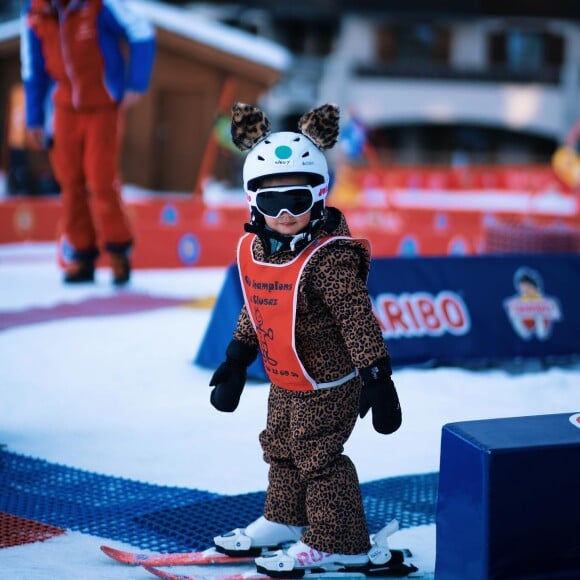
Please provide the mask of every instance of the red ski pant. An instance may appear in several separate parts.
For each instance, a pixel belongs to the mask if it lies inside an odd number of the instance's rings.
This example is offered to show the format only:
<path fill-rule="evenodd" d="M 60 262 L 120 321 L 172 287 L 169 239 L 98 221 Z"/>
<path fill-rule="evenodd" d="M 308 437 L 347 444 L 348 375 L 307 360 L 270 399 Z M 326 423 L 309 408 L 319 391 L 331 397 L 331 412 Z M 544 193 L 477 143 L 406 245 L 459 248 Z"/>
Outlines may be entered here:
<path fill-rule="evenodd" d="M 73 248 L 78 251 L 96 249 L 100 244 L 129 245 L 133 238 L 131 226 L 121 198 L 118 170 L 118 159 L 120 148 L 122 124 L 121 111 L 118 105 L 79 112 L 69 108 L 57 106 L 55 110 L 54 127 L 54 144 L 51 150 L 51 162 L 55 176 L 60 185 L 63 210 L 62 221 L 62 231 Z"/>

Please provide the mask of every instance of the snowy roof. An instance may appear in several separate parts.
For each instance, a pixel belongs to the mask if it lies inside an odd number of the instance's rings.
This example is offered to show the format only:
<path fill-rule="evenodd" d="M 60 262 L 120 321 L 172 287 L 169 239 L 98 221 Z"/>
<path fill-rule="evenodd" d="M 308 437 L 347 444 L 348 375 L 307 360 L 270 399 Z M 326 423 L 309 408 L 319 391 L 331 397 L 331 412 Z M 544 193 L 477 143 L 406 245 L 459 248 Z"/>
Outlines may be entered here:
<path fill-rule="evenodd" d="M 223 24 L 206 16 L 180 8 L 148 0 L 129 0 L 128 4 L 135 10 L 147 17 L 154 25 L 222 51 L 282 71 L 287 69 L 291 61 L 291 53 L 280 45 L 272 41 Z M 16 19 L 0 23 L 0 42 L 18 37 L 20 33 L 20 21 Z"/>
<path fill-rule="evenodd" d="M 135 10 L 144 15 L 155 25 L 185 37 L 234 55 L 282 71 L 289 67 L 292 56 L 290 52 L 280 45 L 268 39 L 256 36 L 244 31 L 228 26 L 199 13 L 149 0 L 129 0 L 129 5 Z"/>

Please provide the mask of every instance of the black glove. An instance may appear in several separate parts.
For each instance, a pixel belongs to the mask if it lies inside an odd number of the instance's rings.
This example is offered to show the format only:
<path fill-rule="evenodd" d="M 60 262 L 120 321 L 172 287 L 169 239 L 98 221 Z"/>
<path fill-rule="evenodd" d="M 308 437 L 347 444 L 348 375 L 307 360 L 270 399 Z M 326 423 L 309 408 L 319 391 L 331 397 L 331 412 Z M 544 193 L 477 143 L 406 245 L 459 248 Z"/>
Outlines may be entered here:
<path fill-rule="evenodd" d="M 377 360 L 372 365 L 359 370 L 360 375 L 363 383 L 361 391 L 359 412 L 362 419 L 372 407 L 372 421 L 374 429 L 379 433 L 388 434 L 395 432 L 401 426 L 402 418 L 400 405 L 396 389 L 391 377 L 392 371 L 389 356 Z"/>
<path fill-rule="evenodd" d="M 256 359 L 258 352 L 257 347 L 248 345 L 234 339 L 229 344 L 226 350 L 226 359 L 218 368 L 214 373 L 210 381 L 209 385 L 215 387 L 211 392 L 210 399 L 211 404 L 217 409 L 224 412 L 233 412 L 237 408 L 243 388 L 244 388 L 247 376 L 247 367 Z"/>

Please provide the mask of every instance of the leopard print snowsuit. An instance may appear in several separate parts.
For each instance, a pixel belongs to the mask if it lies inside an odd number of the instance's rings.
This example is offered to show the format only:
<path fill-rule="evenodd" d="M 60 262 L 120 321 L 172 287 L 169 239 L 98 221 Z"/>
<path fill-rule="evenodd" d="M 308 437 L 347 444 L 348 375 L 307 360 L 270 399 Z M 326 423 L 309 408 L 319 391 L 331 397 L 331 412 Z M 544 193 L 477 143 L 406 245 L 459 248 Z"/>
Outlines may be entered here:
<path fill-rule="evenodd" d="M 269 465 L 269 482 L 263 514 L 269 521 L 308 527 L 301 541 L 320 551 L 355 555 L 371 548 L 358 477 L 354 464 L 343 452 L 344 445 L 352 432 L 357 419 L 361 382 L 358 376 L 338 387 L 305 392 L 289 391 L 272 384 L 269 391 L 267 425 L 260 435 L 264 458 Z M 373 313 L 366 285 L 370 256 L 358 245 L 346 239 L 332 243 L 319 250 L 307 264 L 299 284 L 295 334 L 297 352 L 308 373 L 318 382 L 334 381 L 387 355 L 379 325 Z M 326 218 L 314 238 L 332 235 L 350 236 L 349 230 L 343 214 L 335 208 L 326 208 Z M 233 337 L 249 345 L 257 345 L 256 335 L 244 305 Z M 254 258 L 263 262 L 284 263 L 294 258 L 295 252 L 281 251 L 268 256 L 261 242 L 257 239 L 254 245 Z"/>

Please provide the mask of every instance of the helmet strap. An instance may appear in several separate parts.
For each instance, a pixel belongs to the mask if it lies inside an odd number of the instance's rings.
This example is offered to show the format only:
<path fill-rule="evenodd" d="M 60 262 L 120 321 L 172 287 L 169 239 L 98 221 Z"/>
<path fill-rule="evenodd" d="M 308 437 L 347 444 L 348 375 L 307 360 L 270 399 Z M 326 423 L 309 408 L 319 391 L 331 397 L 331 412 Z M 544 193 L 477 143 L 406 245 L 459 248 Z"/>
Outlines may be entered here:
<path fill-rule="evenodd" d="M 316 219 L 311 221 L 301 232 L 293 235 L 283 235 L 269 228 L 265 223 L 254 220 L 250 223 L 244 224 L 244 230 L 249 233 L 254 233 L 260 238 L 268 256 L 280 251 L 299 251 L 312 241 L 313 235 L 320 220 Z"/>
<path fill-rule="evenodd" d="M 311 210 L 311 216 L 312 220 L 311 223 L 315 222 L 323 218 L 325 213 L 325 203 L 323 199 L 319 201 L 315 202 Z"/>

